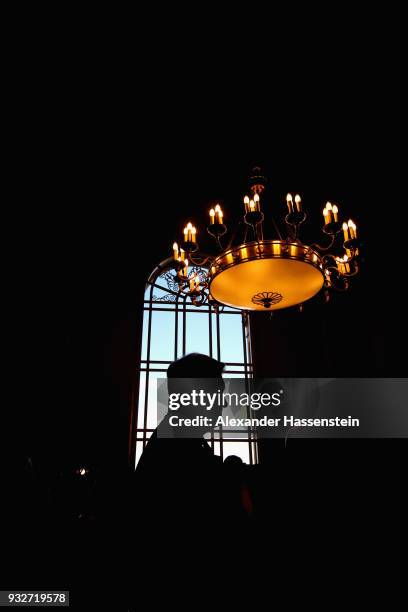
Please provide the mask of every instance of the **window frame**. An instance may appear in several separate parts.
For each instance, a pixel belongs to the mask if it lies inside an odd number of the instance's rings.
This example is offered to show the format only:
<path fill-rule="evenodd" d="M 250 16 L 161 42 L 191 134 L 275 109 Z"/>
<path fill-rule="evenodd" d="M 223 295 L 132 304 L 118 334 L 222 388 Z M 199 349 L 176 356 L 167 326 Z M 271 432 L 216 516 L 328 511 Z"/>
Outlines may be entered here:
<path fill-rule="evenodd" d="M 209 356 L 221 361 L 221 349 L 220 316 L 240 316 L 241 320 L 243 355 L 243 362 L 225 362 L 224 376 L 240 374 L 245 379 L 248 390 L 253 371 L 250 336 L 250 319 L 247 312 L 207 301 L 203 306 L 196 306 L 188 302 L 188 295 L 174 291 L 170 286 L 164 287 L 159 281 L 171 270 L 173 259 L 169 258 L 157 266 L 148 279 L 144 293 L 142 327 L 139 356 L 131 399 L 131 410 L 129 444 L 129 463 L 135 468 L 138 458 L 143 451 L 154 428 L 147 428 L 149 401 L 149 379 L 152 372 L 165 374 L 169 365 L 173 361 L 151 359 L 152 320 L 154 312 L 172 312 L 174 316 L 174 361 L 186 354 L 187 340 L 187 313 L 194 312 L 208 315 Z M 220 458 L 224 460 L 224 445 L 230 442 L 248 444 L 249 465 L 259 463 L 256 431 L 250 428 L 246 437 L 230 439 L 223 437 L 222 426 L 219 431 L 213 431 L 208 441 L 214 452 L 218 444 Z M 147 314 L 146 355 L 143 355 L 145 327 L 144 318 Z M 141 387 L 140 378 L 145 373 L 143 402 L 140 398 Z M 166 297 L 155 298 L 154 289 L 165 292 Z M 143 412 L 142 419 L 143 427 L 138 427 L 141 407 Z M 180 317 L 182 329 L 179 331 Z M 148 299 L 145 298 L 148 290 Z"/>

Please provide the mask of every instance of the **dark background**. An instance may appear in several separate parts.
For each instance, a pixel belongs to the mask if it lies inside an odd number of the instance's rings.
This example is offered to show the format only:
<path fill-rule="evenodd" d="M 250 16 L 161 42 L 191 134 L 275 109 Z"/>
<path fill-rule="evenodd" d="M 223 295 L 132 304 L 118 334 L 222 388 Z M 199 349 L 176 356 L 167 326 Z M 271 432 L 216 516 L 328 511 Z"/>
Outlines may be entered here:
<path fill-rule="evenodd" d="M 258 56 L 235 57 L 227 50 L 222 61 L 205 53 L 191 67 L 185 64 L 186 47 L 170 58 L 164 54 L 148 69 L 143 60 L 135 69 L 101 56 L 100 64 L 78 58 L 72 71 L 70 52 L 51 64 L 47 48 L 40 62 L 26 56 L 18 79 L 24 83 L 24 96 L 16 96 L 17 124 L 12 157 L 18 160 L 18 201 L 11 214 L 11 231 L 3 230 L 13 264 L 12 283 L 13 317 L 3 322 L 12 339 L 8 357 L 17 374 L 4 414 L 14 427 L 6 445 L 5 465 L 11 492 L 6 506 L 11 534 L 30 544 L 23 558 L 17 551 L 8 561 L 10 581 L 65 585 L 80 580 L 112 540 L 126 550 L 126 537 L 120 527 L 126 508 L 129 396 L 140 347 L 141 303 L 145 280 L 156 263 L 167 257 L 187 218 L 205 227 L 210 200 L 221 200 L 227 223 L 240 213 L 248 175 L 254 164 L 260 164 L 269 180 L 264 209 L 283 215 L 286 191 L 299 192 L 310 215 L 308 223 L 314 241 L 320 238 L 321 209 L 326 200 L 338 202 L 344 215 L 355 220 L 364 243 L 361 274 L 350 291 L 327 306 L 276 315 L 264 325 L 255 350 L 258 363 L 285 375 L 350 376 L 405 376 L 405 275 L 398 243 L 407 217 L 404 209 L 405 163 L 401 150 L 405 128 L 400 97 L 393 95 L 399 82 L 398 66 L 383 59 L 381 43 L 376 51 L 362 44 L 359 55 L 344 56 L 344 46 L 321 35 L 309 57 L 302 57 L 303 44 L 294 45 L 289 62 L 287 40 Z M 364 531 L 361 484 L 366 492 L 365 509 L 386 495 L 389 505 L 401 509 L 398 483 L 404 465 L 405 447 L 395 441 L 334 441 L 300 441 L 285 454 L 285 468 L 268 465 L 262 479 L 265 515 L 270 492 L 288 509 L 286 482 L 309 519 L 321 515 L 322 508 L 359 517 L 354 529 Z M 91 478 L 82 488 L 73 472 L 82 464 L 90 468 Z M 74 566 L 68 563 L 57 544 L 61 537 L 75 558 Z M 50 551 L 44 565 L 38 565 L 37 551 L 45 541 Z M 331 475 L 325 478 L 322 465 L 330 463 Z M 97 518 L 77 520 L 80 513 Z M 317 515 L 306 502 L 311 496 Z"/>

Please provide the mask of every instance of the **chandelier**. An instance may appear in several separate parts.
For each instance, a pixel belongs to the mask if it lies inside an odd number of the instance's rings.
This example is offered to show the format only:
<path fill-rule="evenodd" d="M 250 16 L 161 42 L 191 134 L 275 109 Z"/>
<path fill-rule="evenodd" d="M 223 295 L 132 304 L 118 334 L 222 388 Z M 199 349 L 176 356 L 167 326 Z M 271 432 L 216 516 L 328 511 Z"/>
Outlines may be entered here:
<path fill-rule="evenodd" d="M 315 243 L 309 245 L 302 242 L 299 236 L 301 226 L 307 218 L 300 195 L 287 194 L 284 220 L 287 234 L 283 238 L 276 223 L 272 218 L 278 239 L 264 239 L 264 213 L 262 209 L 261 199 L 267 181 L 258 168 L 254 168 L 250 181 L 249 192 L 243 199 L 243 218 L 233 230 L 227 243 L 223 245 L 227 230 L 222 207 L 218 204 L 210 210 L 207 232 L 215 241 L 219 253 L 210 255 L 201 251 L 197 239 L 198 232 L 191 222 L 185 226 L 181 243 L 173 243 L 173 256 L 171 260 L 173 286 L 196 306 L 209 302 L 215 306 L 222 305 L 250 311 L 275 310 L 297 306 L 302 310 L 304 302 L 322 292 L 325 301 L 330 300 L 330 290 L 346 291 L 350 285 L 350 278 L 358 273 L 359 244 L 356 225 L 351 219 L 342 222 L 338 205 L 327 202 L 323 209 L 323 232 L 328 243 L 324 246 Z"/>

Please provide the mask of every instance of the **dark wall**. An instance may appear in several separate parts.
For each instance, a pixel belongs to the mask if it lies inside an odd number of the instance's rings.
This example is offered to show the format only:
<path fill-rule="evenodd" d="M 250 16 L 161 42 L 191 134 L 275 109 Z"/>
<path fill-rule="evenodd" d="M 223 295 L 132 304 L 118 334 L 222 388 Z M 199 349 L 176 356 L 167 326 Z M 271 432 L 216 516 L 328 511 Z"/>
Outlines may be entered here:
<path fill-rule="evenodd" d="M 325 303 L 321 295 L 305 303 L 302 312 L 297 308 L 269 313 L 255 313 L 251 315 L 252 346 L 254 365 L 259 376 L 328 377 L 369 377 L 404 376 L 406 369 L 400 354 L 402 339 L 401 323 L 397 313 L 398 306 L 391 306 L 385 290 L 381 297 L 378 284 L 381 277 L 378 262 L 368 260 L 363 248 L 360 277 L 355 279 L 348 291 L 344 293 L 330 292 L 330 302 Z"/>

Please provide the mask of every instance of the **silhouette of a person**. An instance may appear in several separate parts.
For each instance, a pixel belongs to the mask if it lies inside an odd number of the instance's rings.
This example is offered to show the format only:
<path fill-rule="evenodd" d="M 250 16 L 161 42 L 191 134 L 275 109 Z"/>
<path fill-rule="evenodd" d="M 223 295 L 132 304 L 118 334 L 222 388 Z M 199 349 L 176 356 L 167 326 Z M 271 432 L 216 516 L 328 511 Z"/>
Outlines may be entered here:
<path fill-rule="evenodd" d="M 182 567 L 182 581 L 178 587 L 188 583 L 188 576 L 196 582 L 206 558 L 207 545 L 216 534 L 224 533 L 230 537 L 228 546 L 242 547 L 242 542 L 246 540 L 244 532 L 250 524 L 251 502 L 248 498 L 249 490 L 245 486 L 245 474 L 250 468 L 242 463 L 238 457 L 230 457 L 223 463 L 220 457 L 215 455 L 203 436 L 212 428 L 208 425 L 190 431 L 186 428 L 168 438 L 169 420 L 175 413 L 180 417 L 206 415 L 210 412 L 214 419 L 221 413 L 221 406 L 214 407 L 208 412 L 205 407 L 196 407 L 190 405 L 168 413 L 152 435 L 140 459 L 135 473 L 130 502 L 131 519 L 127 537 L 127 544 L 141 563 L 135 575 L 130 564 L 128 580 L 130 597 L 134 597 L 140 584 L 157 574 L 162 579 L 170 567 Z M 224 364 L 202 354 L 190 354 L 172 363 L 167 372 L 168 393 L 188 392 L 197 387 L 212 393 L 225 390 L 222 375 Z M 211 570 L 217 575 L 222 571 L 223 555 L 219 560 L 219 570 L 215 570 L 213 554 Z M 171 585 L 171 589 L 177 589 L 177 585 Z"/>
<path fill-rule="evenodd" d="M 210 416 L 205 406 L 180 406 L 176 413 L 169 411 L 150 438 L 136 469 L 136 510 L 144 522 L 157 521 L 157 526 L 164 520 L 171 519 L 173 525 L 180 524 L 185 529 L 187 523 L 219 517 L 220 506 L 225 504 L 223 481 L 224 474 L 220 457 L 215 455 L 203 435 L 213 428 L 209 424 L 198 427 L 169 428 L 169 418 L 175 414 L 180 417 Z M 199 354 L 190 354 L 176 361 L 170 365 L 167 372 L 169 393 L 185 393 L 198 386 L 208 392 L 223 391 L 225 385 L 222 376 L 224 364 L 210 357 Z M 221 412 L 221 408 L 217 407 L 210 411 L 214 423 Z M 171 429 L 171 438 L 168 434 Z"/>

